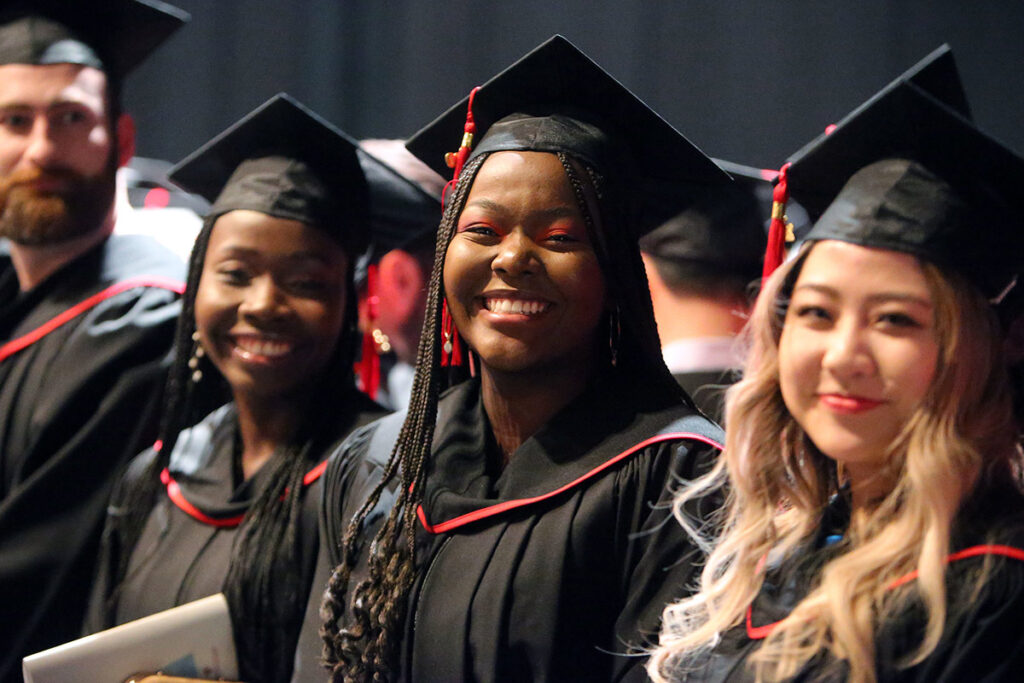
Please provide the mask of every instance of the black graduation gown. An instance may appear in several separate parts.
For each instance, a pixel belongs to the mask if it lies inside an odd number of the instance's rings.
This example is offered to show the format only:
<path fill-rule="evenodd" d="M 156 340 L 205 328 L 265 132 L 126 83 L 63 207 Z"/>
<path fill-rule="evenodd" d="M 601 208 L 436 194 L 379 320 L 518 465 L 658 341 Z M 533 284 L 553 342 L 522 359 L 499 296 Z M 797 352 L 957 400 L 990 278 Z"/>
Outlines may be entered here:
<path fill-rule="evenodd" d="M 941 641 L 929 657 L 909 668 L 900 668 L 899 661 L 913 651 L 923 635 L 924 616 L 920 608 L 913 608 L 882 627 L 875 639 L 878 683 L 916 683 L 1007 682 L 1024 680 L 1024 502 L 1015 492 L 987 491 L 965 508 L 954 532 L 954 548 L 947 571 L 947 596 L 949 612 Z M 774 623 L 783 619 L 806 594 L 824 564 L 835 554 L 834 546 L 825 546 L 825 536 L 841 530 L 827 524 L 806 549 L 767 571 L 765 583 L 749 612 L 749 622 L 727 632 L 708 659 L 686 676 L 681 671 L 674 680 L 692 682 L 754 682 L 753 670 L 744 665 Z M 844 663 L 822 656 L 792 680 L 802 682 L 845 681 L 849 675 Z M 972 580 L 986 563 L 991 563 L 990 572 L 978 595 L 972 592 Z"/>
<path fill-rule="evenodd" d="M 89 633 L 133 620 L 223 591 L 239 524 L 251 504 L 269 484 L 272 467 L 263 467 L 247 480 L 236 484 L 234 454 L 238 417 L 233 405 L 228 403 L 179 436 L 163 479 L 165 494 L 156 504 L 131 555 L 126 576 L 114 605 L 109 604 L 118 560 L 118 543 L 106 537 L 90 604 L 86 628 Z M 299 585 L 310 588 L 319 547 L 318 521 L 321 504 L 321 477 L 327 462 L 322 462 L 308 472 L 302 510 L 297 531 Z M 111 515 L 120 510 L 127 491 L 137 483 L 156 454 L 151 448 L 133 461 L 111 500 Z M 368 398 L 353 391 L 357 413 L 339 425 L 339 439 L 351 428 L 361 426 L 383 414 L 382 410 Z M 281 614 L 296 610 L 295 602 L 279 605 Z M 307 593 L 301 594 L 298 601 L 305 605 Z M 294 640 L 286 646 L 294 650 Z"/>
<path fill-rule="evenodd" d="M 493 466 L 496 449 L 476 380 L 457 386 L 442 398 L 421 517 L 418 577 L 411 596 L 402 668 L 405 681 L 613 681 L 642 660 L 624 655 L 653 640 L 664 604 L 683 595 L 693 576 L 692 560 L 697 553 L 669 510 L 670 487 L 711 465 L 721 433 L 710 422 L 682 406 L 653 406 L 640 387 L 607 377 L 591 387 L 519 448 L 502 472 Z M 327 478 L 328 517 L 344 512 L 328 533 L 337 534 L 353 510 L 350 496 L 339 495 Z M 689 414 L 701 436 L 658 432 Z M 329 467 L 352 469 L 352 450 L 331 459 Z"/>
<path fill-rule="evenodd" d="M 119 468 L 155 438 L 157 407 L 169 361 L 185 270 L 180 260 L 147 236 L 112 236 L 26 293 L 19 292 L 16 274 L 7 257 L 0 258 L 0 561 L 0 681 L 21 681 L 21 657 L 78 635 L 107 500 Z"/>
<path fill-rule="evenodd" d="M 699 408 L 711 419 L 721 424 L 724 414 L 724 394 L 731 384 L 737 381 L 741 371 L 734 369 L 720 369 L 673 373 L 677 382 L 693 399 Z"/>

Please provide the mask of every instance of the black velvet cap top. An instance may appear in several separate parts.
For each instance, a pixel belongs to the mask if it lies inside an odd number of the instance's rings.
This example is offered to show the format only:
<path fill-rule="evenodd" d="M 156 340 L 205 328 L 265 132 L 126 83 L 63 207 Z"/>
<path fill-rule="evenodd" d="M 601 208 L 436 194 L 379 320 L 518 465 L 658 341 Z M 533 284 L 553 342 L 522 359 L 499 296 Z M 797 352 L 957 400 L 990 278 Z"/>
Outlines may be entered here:
<path fill-rule="evenodd" d="M 833 239 L 909 253 L 939 265 L 954 268 L 970 278 L 989 298 L 1001 296 L 1024 264 L 1024 222 L 1015 200 L 1024 184 L 1024 160 L 974 126 L 966 117 L 908 79 L 898 80 L 842 120 L 831 134 L 821 137 L 791 157 L 789 192 L 820 217 L 806 238 L 810 240 Z"/>
<path fill-rule="evenodd" d="M 471 157 L 488 152 L 517 150 L 522 151 L 563 152 L 595 166 L 601 173 L 632 180 L 632 189 L 638 193 L 651 189 L 663 197 L 671 194 L 665 190 L 685 183 L 716 185 L 730 182 L 729 176 L 658 114 L 562 36 L 556 35 L 486 82 L 475 95 L 472 108 L 477 131 Z M 456 151 L 463 136 L 468 96 L 413 136 L 407 143 L 407 148 L 442 175 L 451 176 L 451 170 L 446 167 L 445 154 Z M 684 208 L 684 200 L 649 205 L 642 197 L 636 204 L 650 210 L 637 218 L 641 231 L 649 230 Z"/>
<path fill-rule="evenodd" d="M 188 13 L 172 5 L 156 0 L 14 0 L 6 2 L 0 12 L 0 64 L 43 65 L 61 63 L 79 64 L 98 68 L 119 79 L 123 78 L 191 17 Z"/>
<path fill-rule="evenodd" d="M 368 192 L 355 141 L 285 93 L 279 93 L 205 144 L 176 165 L 168 175 L 172 181 L 212 202 L 211 217 L 242 209 L 253 210 L 275 217 L 295 220 L 320 228 L 335 237 L 355 254 L 365 249 L 367 237 Z"/>
<path fill-rule="evenodd" d="M 897 93 L 906 91 L 909 85 L 930 96 L 965 119 L 970 120 L 971 114 L 952 51 L 948 45 L 942 45 L 892 81 L 847 115 L 830 131 L 820 135 L 790 157 L 789 182 L 791 191 L 815 219 L 821 214 L 856 168 L 851 168 L 847 165 L 822 177 L 816 175 L 823 169 L 807 159 L 818 154 L 832 134 L 842 128 L 847 130 L 842 137 L 850 134 L 850 126 L 863 129 L 855 123 L 866 114 L 872 122 L 882 124 L 877 137 L 890 139 L 889 147 L 912 147 L 912 142 L 902 143 L 899 121 L 889 124 L 885 123 L 884 112 L 894 110 L 893 100 L 902 97 Z M 844 155 L 854 159 L 858 158 L 856 154 L 850 152 Z M 835 167 L 836 158 L 828 162 L 829 167 Z M 866 148 L 870 146 L 865 142 L 860 145 Z"/>
<path fill-rule="evenodd" d="M 769 203 L 774 172 L 715 159 L 718 165 L 729 172 L 735 183 L 711 187 L 682 186 L 677 190 L 690 198 L 688 207 L 640 239 L 641 250 L 659 259 L 675 263 L 698 263 L 717 268 L 725 274 L 733 274 L 752 281 L 759 276 L 766 243 L 765 218 L 761 206 L 765 198 Z"/>
<path fill-rule="evenodd" d="M 441 197 L 432 194 L 365 150 L 359 149 L 359 157 L 369 187 L 371 240 L 374 256 L 378 257 L 393 249 L 403 247 L 423 236 L 435 233 L 441 218 Z"/>

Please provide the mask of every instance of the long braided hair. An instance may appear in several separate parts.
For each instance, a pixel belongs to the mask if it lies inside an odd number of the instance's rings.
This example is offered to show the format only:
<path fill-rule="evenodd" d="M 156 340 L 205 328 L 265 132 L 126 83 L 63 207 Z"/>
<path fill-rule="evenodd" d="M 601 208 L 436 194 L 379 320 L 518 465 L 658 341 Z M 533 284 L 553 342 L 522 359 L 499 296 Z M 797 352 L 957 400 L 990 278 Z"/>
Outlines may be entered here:
<path fill-rule="evenodd" d="M 317 408 L 309 411 L 291 439 L 270 462 L 266 485 L 249 507 L 235 536 L 229 568 L 223 585 L 231 613 L 241 679 L 254 683 L 287 680 L 291 675 L 294 652 L 306 602 L 309 577 L 301 576 L 299 519 L 302 509 L 303 479 L 336 436 L 350 427 L 358 416 L 358 396 L 353 387 L 352 369 L 357 338 L 355 297 L 350 262 L 345 317 L 333 357 L 309 391 L 309 404 Z M 207 357 L 199 360 L 204 380 L 199 384 L 190 379 L 195 368 L 189 366 L 195 329 L 195 303 L 209 240 L 218 215 L 206 218 L 189 259 L 188 277 L 175 336 L 175 355 L 168 378 L 166 407 L 160 430 L 162 445 L 136 485 L 127 492 L 115 539 L 118 553 L 117 580 L 106 610 L 112 619 L 120 591 L 125 581 L 132 552 L 161 493 L 160 473 L 168 466 L 179 435 L 213 409 L 231 399 L 229 386 Z M 350 258 L 357 246 L 345 243 L 338 241 Z M 283 614 L 282 605 L 295 606 Z"/>
<path fill-rule="evenodd" d="M 342 560 L 330 579 L 321 613 L 324 656 L 336 682 L 390 681 L 398 677 L 402 638 L 410 591 L 417 575 L 415 561 L 417 510 L 422 498 L 440 394 L 448 379 L 440 362 L 441 313 L 443 297 L 443 270 L 446 253 L 474 180 L 488 155 L 483 153 L 467 162 L 449 199 L 440 224 L 426 302 L 426 314 L 416 361 L 416 373 L 407 415 L 381 480 L 349 524 L 343 541 Z M 606 182 L 595 168 L 565 153 L 558 153 L 595 249 L 615 312 L 608 317 L 607 328 L 617 347 L 614 370 L 641 378 L 650 394 L 662 397 L 666 404 L 684 402 L 693 405 L 663 363 L 644 270 L 631 226 L 632 215 L 624 182 Z M 365 545 L 364 520 L 377 505 L 384 490 L 396 487 L 396 503 L 369 546 L 368 577 L 355 586 L 348 600 L 348 584 Z M 339 624 L 350 610 L 344 628 Z"/>

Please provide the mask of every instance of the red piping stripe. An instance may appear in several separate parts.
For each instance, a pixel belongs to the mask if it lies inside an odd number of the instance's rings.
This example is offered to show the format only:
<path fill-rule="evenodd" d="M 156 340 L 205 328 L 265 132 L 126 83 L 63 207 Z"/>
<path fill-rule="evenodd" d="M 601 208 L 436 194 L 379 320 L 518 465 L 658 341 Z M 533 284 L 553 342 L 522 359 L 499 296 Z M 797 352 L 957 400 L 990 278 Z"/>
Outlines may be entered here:
<path fill-rule="evenodd" d="M 152 287 L 170 290 L 182 295 L 186 287 L 182 282 L 164 278 L 148 276 L 128 279 L 117 283 L 95 294 L 66 310 L 30 332 L 16 339 L 10 341 L 0 346 L 0 362 L 38 341 L 48 334 L 105 300 L 125 291 L 138 287 Z"/>
<path fill-rule="evenodd" d="M 303 483 L 305 486 L 309 486 L 321 476 L 322 476 L 327 466 L 327 461 L 326 459 L 307 473 L 303 479 Z"/>
<path fill-rule="evenodd" d="M 244 513 L 230 517 L 216 518 L 207 515 L 188 501 L 182 492 L 179 485 L 173 478 L 168 469 L 164 468 L 160 475 L 161 481 L 166 487 L 168 497 L 178 508 L 198 521 L 204 524 L 221 528 L 231 528 L 239 526 L 244 518 Z M 308 486 L 318 479 L 325 471 L 328 460 L 324 460 L 306 474 L 303 478 L 303 485 Z"/>
<path fill-rule="evenodd" d="M 244 514 L 223 518 L 214 518 L 207 515 L 190 503 L 181 491 L 179 485 L 171 476 L 169 471 L 166 467 L 161 473 L 161 482 L 165 484 L 168 496 L 177 507 L 203 524 L 222 528 L 237 527 L 243 520 Z"/>
<path fill-rule="evenodd" d="M 641 449 L 655 443 L 672 440 L 693 440 L 708 444 L 721 450 L 723 446 L 713 440 L 701 435 L 689 433 L 668 433 L 654 436 L 645 440 L 605 462 L 573 481 L 559 488 L 545 494 L 530 498 L 507 501 L 473 511 L 435 525 L 428 524 L 422 504 L 417 509 L 417 514 L 423 527 L 431 534 L 443 533 L 467 524 L 500 514 L 507 511 L 536 503 L 553 497 L 578 485 L 588 479 L 609 468 Z"/>
<path fill-rule="evenodd" d="M 987 555 L 1001 555 L 1020 561 L 1024 561 L 1024 550 L 1010 546 L 994 544 L 973 546 L 949 555 L 947 559 L 947 563 L 978 556 Z M 752 603 L 746 610 L 746 630 L 749 639 L 762 639 L 768 636 L 781 620 L 760 626 L 754 626 L 752 622 Z M 891 590 L 910 582 L 916 579 L 919 571 L 915 570 L 895 580 L 889 584 L 888 589 Z"/>

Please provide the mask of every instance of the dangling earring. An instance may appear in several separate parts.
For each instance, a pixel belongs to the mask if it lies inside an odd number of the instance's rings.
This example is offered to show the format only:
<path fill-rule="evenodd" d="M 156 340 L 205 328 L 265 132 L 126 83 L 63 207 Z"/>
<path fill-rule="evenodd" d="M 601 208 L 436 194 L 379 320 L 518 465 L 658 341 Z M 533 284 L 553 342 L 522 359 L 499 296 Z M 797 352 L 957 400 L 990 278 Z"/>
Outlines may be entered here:
<path fill-rule="evenodd" d="M 609 314 L 609 347 L 611 362 L 612 366 L 616 366 L 621 334 L 620 312 L 617 304 L 616 306 Z"/>
<path fill-rule="evenodd" d="M 193 349 L 192 354 L 188 361 L 188 367 L 192 370 L 191 377 L 191 381 L 197 385 L 202 380 L 203 374 L 200 368 L 200 361 L 205 355 L 205 351 L 202 346 L 198 329 L 192 333 Z"/>
<path fill-rule="evenodd" d="M 454 367 L 461 366 L 463 361 L 462 354 L 462 344 L 448 308 L 446 298 L 443 302 L 442 312 L 441 337 L 442 348 L 441 361 L 441 367 Z"/>

